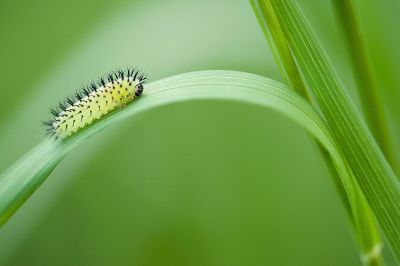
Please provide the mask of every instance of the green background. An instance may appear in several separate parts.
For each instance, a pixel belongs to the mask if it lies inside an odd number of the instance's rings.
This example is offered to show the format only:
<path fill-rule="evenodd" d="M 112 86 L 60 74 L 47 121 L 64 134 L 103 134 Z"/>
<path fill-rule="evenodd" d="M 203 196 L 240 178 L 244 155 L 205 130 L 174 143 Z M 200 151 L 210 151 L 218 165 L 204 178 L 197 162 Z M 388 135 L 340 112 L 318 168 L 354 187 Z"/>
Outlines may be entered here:
<path fill-rule="evenodd" d="M 165 106 L 134 117 L 90 139 L 67 156 L 43 185 L 0 231 L 0 265 L 360 265 L 356 248 L 340 202 L 316 149 L 305 132 L 292 121 L 270 110 L 238 103 L 205 100 Z M 251 72 L 280 80 L 280 75 L 266 41 L 248 2 L 236 0 L 172 1 L 46 1 L 10 1 L 3 3 L 0 10 L 1 58 L 0 73 L 2 81 L 0 103 L 0 171 L 5 169 L 45 137 L 40 121 L 49 117 L 48 109 L 83 85 L 111 70 L 126 66 L 138 66 L 148 73 L 150 81 L 178 73 L 208 69 L 225 69 Z M 340 32 L 328 1 L 300 1 L 303 8 L 323 43 L 350 93 L 355 94 Z"/>

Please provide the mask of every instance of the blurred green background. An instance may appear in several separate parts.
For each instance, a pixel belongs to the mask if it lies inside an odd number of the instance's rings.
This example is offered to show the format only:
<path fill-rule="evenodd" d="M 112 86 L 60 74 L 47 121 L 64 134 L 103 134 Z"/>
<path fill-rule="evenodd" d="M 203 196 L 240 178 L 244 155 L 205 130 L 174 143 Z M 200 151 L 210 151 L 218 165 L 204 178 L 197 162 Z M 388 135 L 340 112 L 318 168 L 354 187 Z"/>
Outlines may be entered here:
<path fill-rule="evenodd" d="M 36 193 L 0 231 L 0 265 L 361 265 L 340 201 L 315 148 L 306 133 L 292 121 L 273 111 L 237 103 L 218 101 L 197 101 L 166 106 L 140 115 L 101 133 L 71 152 Z M 267 44 L 248 2 L 224 0 L 150 1 L 103 0 L 91 1 L 19 1 L 4 1 L 0 10 L 1 57 L 0 138 L 0 171 L 5 169 L 45 137 L 40 121 L 48 118 L 49 107 L 100 75 L 119 67 L 138 66 L 148 73 L 150 81 L 178 73 L 206 69 L 227 69 L 251 72 L 280 80 L 280 75 Z M 350 93 L 355 94 L 344 47 L 329 2 L 307 0 L 300 3 L 330 55 Z"/>

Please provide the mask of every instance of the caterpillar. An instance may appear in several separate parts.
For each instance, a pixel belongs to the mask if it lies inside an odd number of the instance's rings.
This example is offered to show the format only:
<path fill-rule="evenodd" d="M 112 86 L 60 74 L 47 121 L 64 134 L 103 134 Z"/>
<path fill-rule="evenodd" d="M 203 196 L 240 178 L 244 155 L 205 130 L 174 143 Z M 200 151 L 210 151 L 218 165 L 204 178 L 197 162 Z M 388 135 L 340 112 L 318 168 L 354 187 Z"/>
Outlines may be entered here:
<path fill-rule="evenodd" d="M 50 111 L 52 118 L 44 123 L 47 127 L 47 134 L 57 139 L 64 139 L 68 137 L 103 117 L 112 111 L 124 108 L 129 103 L 141 95 L 143 91 L 143 84 L 147 78 L 147 76 L 135 69 L 128 68 L 124 71 L 120 70 L 112 72 L 99 79 L 97 83 L 93 82 L 75 93 L 74 97 L 68 97 L 63 101 L 59 103 L 57 108 L 51 108 Z"/>

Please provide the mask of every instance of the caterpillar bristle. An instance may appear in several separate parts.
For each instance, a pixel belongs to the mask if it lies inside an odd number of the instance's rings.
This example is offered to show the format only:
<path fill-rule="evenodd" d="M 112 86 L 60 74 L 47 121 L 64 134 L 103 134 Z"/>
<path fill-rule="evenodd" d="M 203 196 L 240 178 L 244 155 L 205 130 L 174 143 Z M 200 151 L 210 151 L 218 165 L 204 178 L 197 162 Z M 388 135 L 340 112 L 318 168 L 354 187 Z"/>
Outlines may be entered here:
<path fill-rule="evenodd" d="M 74 102 L 69 96 L 66 100 L 69 105 L 71 106 L 75 103 Z"/>
<path fill-rule="evenodd" d="M 42 124 L 45 126 L 52 126 L 53 122 L 54 121 L 48 120 L 50 121 L 42 121 Z M 52 129 L 53 128 L 50 128 L 46 130 Z"/>
<path fill-rule="evenodd" d="M 101 76 L 100 81 L 101 86 L 105 87 L 106 85 L 106 83 L 103 77 L 102 78 Z"/>
<path fill-rule="evenodd" d="M 53 138 L 51 137 L 55 136 L 56 132 L 54 131 L 48 133 L 50 138 Z M 56 135 L 55 139 L 57 140 L 58 138 Z"/>
<path fill-rule="evenodd" d="M 89 87 L 92 92 L 96 91 L 97 88 L 95 84 L 94 83 L 93 81 L 89 86 Z"/>
<path fill-rule="evenodd" d="M 52 108 L 50 108 L 50 113 L 55 116 L 59 116 L 57 115 L 59 114 L 56 109 Z"/>
<path fill-rule="evenodd" d="M 107 80 L 112 83 L 113 81 L 114 83 L 114 78 L 112 74 L 113 73 L 109 73 L 107 76 Z"/>
<path fill-rule="evenodd" d="M 122 79 L 124 79 L 124 72 L 120 70 L 117 71 L 119 77 Z"/>
<path fill-rule="evenodd" d="M 61 103 L 60 101 L 59 106 L 62 111 L 66 111 L 66 108 L 63 103 Z"/>
<path fill-rule="evenodd" d="M 81 96 L 80 92 L 76 91 L 75 96 L 78 101 L 81 101 L 82 100 L 82 96 Z"/>
<path fill-rule="evenodd" d="M 82 92 L 85 96 L 89 96 L 90 92 L 87 88 L 83 88 L 82 91 Z"/>

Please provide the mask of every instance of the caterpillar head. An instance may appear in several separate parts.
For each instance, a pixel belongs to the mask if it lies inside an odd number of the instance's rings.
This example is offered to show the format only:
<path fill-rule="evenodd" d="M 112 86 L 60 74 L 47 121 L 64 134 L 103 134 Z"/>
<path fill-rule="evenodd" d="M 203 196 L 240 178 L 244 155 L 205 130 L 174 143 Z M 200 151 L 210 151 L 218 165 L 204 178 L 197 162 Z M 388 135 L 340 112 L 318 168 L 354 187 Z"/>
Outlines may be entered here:
<path fill-rule="evenodd" d="M 136 89 L 135 96 L 137 96 L 137 97 L 141 95 L 143 91 L 143 84 L 140 82 L 137 86 L 136 84 Z"/>

